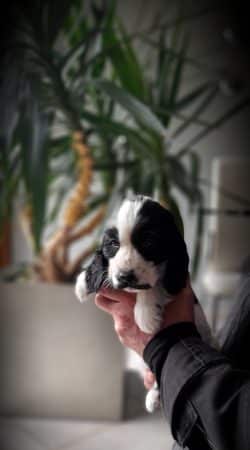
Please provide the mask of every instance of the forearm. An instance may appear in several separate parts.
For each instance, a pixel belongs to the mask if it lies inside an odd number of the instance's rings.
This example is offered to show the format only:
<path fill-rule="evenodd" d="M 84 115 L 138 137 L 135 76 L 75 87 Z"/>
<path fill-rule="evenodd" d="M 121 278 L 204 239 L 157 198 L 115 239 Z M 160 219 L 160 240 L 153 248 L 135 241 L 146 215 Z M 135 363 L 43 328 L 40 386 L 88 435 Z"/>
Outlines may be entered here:
<path fill-rule="evenodd" d="M 250 448 L 250 437 L 247 432 L 249 428 L 246 424 L 250 416 L 250 381 L 249 374 L 234 370 L 227 359 L 223 355 L 202 342 L 193 324 L 180 324 L 173 326 L 155 337 L 147 346 L 144 352 L 144 359 L 154 372 L 160 385 L 162 406 L 171 426 L 174 437 L 182 445 L 188 445 L 190 449 L 197 449 L 196 443 L 202 439 L 206 442 L 210 442 L 210 447 L 221 450 L 237 449 L 244 450 Z"/>

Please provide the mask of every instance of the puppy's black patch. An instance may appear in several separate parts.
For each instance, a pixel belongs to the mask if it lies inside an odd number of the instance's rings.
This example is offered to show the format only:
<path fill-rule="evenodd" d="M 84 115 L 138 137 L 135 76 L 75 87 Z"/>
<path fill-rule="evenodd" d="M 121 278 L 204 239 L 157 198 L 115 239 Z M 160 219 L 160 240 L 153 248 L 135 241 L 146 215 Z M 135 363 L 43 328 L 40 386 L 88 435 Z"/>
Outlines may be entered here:
<path fill-rule="evenodd" d="M 102 249 L 98 249 L 95 253 L 94 257 L 90 264 L 85 270 L 86 274 L 86 279 L 85 277 L 87 289 L 88 294 L 95 292 L 96 292 L 100 289 L 104 282 L 107 277 L 107 274 L 108 262 L 103 253 Z"/>
<path fill-rule="evenodd" d="M 102 243 L 102 249 L 104 256 L 108 259 L 114 257 L 120 246 L 118 235 L 118 231 L 116 227 L 111 227 L 113 228 L 110 228 L 105 231 Z"/>
<path fill-rule="evenodd" d="M 116 228 L 113 227 L 106 230 L 103 237 L 102 243 L 100 247 L 95 253 L 94 257 L 91 262 L 89 266 L 85 269 L 86 275 L 86 282 L 88 294 L 98 291 L 103 285 L 108 278 L 108 262 L 109 258 L 113 257 L 118 250 L 119 246 L 118 232 Z"/>
<path fill-rule="evenodd" d="M 163 263 L 165 264 L 165 269 L 161 282 L 169 294 L 176 294 L 185 286 L 188 273 L 188 266 L 189 260 L 185 243 L 176 225 L 172 214 L 158 203 L 152 200 L 146 200 L 142 206 L 138 213 L 137 220 L 131 235 L 131 242 L 144 259 L 152 262 L 156 265 Z"/>

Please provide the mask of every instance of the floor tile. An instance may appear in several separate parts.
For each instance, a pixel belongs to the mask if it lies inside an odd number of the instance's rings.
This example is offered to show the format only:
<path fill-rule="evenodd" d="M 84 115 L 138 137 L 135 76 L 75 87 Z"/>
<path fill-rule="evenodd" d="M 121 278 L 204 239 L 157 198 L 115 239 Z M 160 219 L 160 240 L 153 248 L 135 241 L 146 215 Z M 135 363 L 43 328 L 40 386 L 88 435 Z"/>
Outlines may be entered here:
<path fill-rule="evenodd" d="M 29 433 L 23 429 L 22 422 L 21 424 L 12 419 L 8 420 L 4 420 L 0 419 L 0 449 L 3 450 L 45 450 L 43 446 L 39 443 L 34 435 Z"/>
<path fill-rule="evenodd" d="M 161 416 L 159 412 L 152 415 L 146 415 L 121 422 L 86 422 L 45 420 L 31 419 L 0 419 L 0 450 L 128 450 L 128 448 L 133 448 L 133 450 L 151 450 L 155 448 L 158 450 L 170 450 L 172 445 L 172 440 L 167 423 Z"/>
<path fill-rule="evenodd" d="M 11 449 L 5 448 L 4 450 L 12 450 L 12 441 L 19 440 L 14 436 L 21 434 L 29 439 L 33 439 L 36 442 L 45 450 L 51 450 L 69 447 L 77 443 L 81 440 L 86 438 L 90 435 L 95 434 L 100 431 L 107 429 L 107 422 L 89 422 L 69 421 L 59 420 L 37 419 L 30 419 L 7 419 L 0 421 L 0 427 L 4 424 L 5 431 L 4 438 L 6 447 L 9 445 Z M 26 450 L 25 445 L 23 449 L 18 447 L 18 450 Z M 3 450 L 1 445 L 0 450 Z"/>
<path fill-rule="evenodd" d="M 101 431 L 100 432 L 80 440 L 76 445 L 69 448 L 66 450 L 127 450 L 131 448 L 134 450 L 150 450 L 154 449 L 161 450 L 171 450 L 173 441 L 170 434 L 169 428 L 165 420 L 158 415 L 153 418 L 152 417 L 133 420 L 114 425 L 111 427 Z"/>

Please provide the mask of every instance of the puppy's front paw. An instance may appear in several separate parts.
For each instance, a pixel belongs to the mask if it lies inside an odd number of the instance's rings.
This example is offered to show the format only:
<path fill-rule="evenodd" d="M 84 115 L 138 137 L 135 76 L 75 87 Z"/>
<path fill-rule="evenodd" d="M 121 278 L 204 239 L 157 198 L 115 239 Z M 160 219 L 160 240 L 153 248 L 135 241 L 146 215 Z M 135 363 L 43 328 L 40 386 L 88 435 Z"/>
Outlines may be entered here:
<path fill-rule="evenodd" d="M 140 317 L 138 321 L 138 316 L 135 320 L 141 330 L 145 333 L 149 334 L 153 334 L 157 332 L 160 328 L 161 322 L 161 317 L 157 315 L 153 315 L 155 316 L 147 317 Z"/>
<path fill-rule="evenodd" d="M 139 303 L 137 302 L 135 306 L 134 313 L 135 321 L 141 330 L 146 333 L 151 334 L 156 333 L 160 328 L 162 319 L 161 312 L 155 305 L 150 305 Z"/>
<path fill-rule="evenodd" d="M 154 386 L 152 389 L 150 389 L 146 396 L 145 404 L 146 408 L 147 411 L 151 413 L 158 409 L 160 405 L 160 400 L 159 389 Z"/>
<path fill-rule="evenodd" d="M 89 298 L 89 293 L 87 288 L 86 277 L 86 271 L 83 271 L 78 275 L 75 286 L 75 293 L 77 297 L 80 301 L 81 302 L 87 301 Z"/>

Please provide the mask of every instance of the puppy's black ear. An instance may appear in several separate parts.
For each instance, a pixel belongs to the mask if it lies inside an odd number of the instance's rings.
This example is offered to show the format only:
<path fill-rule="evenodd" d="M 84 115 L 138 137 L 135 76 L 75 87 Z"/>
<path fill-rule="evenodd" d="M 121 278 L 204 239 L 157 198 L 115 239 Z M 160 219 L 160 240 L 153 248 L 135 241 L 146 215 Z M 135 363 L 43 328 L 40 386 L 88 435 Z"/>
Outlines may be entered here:
<path fill-rule="evenodd" d="M 106 258 L 104 257 L 103 253 L 102 248 L 99 248 L 95 253 L 94 257 L 90 264 L 85 269 L 85 275 L 86 285 L 88 292 L 88 293 L 97 292 L 100 288 L 107 277 L 107 272 L 108 262 Z"/>
<path fill-rule="evenodd" d="M 179 249 L 174 255 L 170 255 L 169 259 L 167 260 L 162 280 L 163 285 L 166 290 L 169 294 L 174 295 L 178 293 L 182 289 L 185 287 L 188 274 L 188 264 L 189 260 L 187 252 L 183 249 Z"/>
<path fill-rule="evenodd" d="M 114 256 L 114 255 L 119 247 L 118 234 L 117 228 L 113 227 L 105 230 L 101 245 L 97 251 L 96 251 L 92 261 L 85 269 L 85 277 L 88 293 L 97 292 L 108 278 L 108 261 L 110 257 Z"/>
<path fill-rule="evenodd" d="M 174 295 L 178 293 L 181 289 L 185 287 L 188 273 L 189 258 L 185 242 L 180 233 L 173 220 L 169 229 L 165 229 L 168 236 L 165 241 L 166 247 L 166 260 L 162 277 L 162 283 L 164 287 L 169 294 Z"/>

